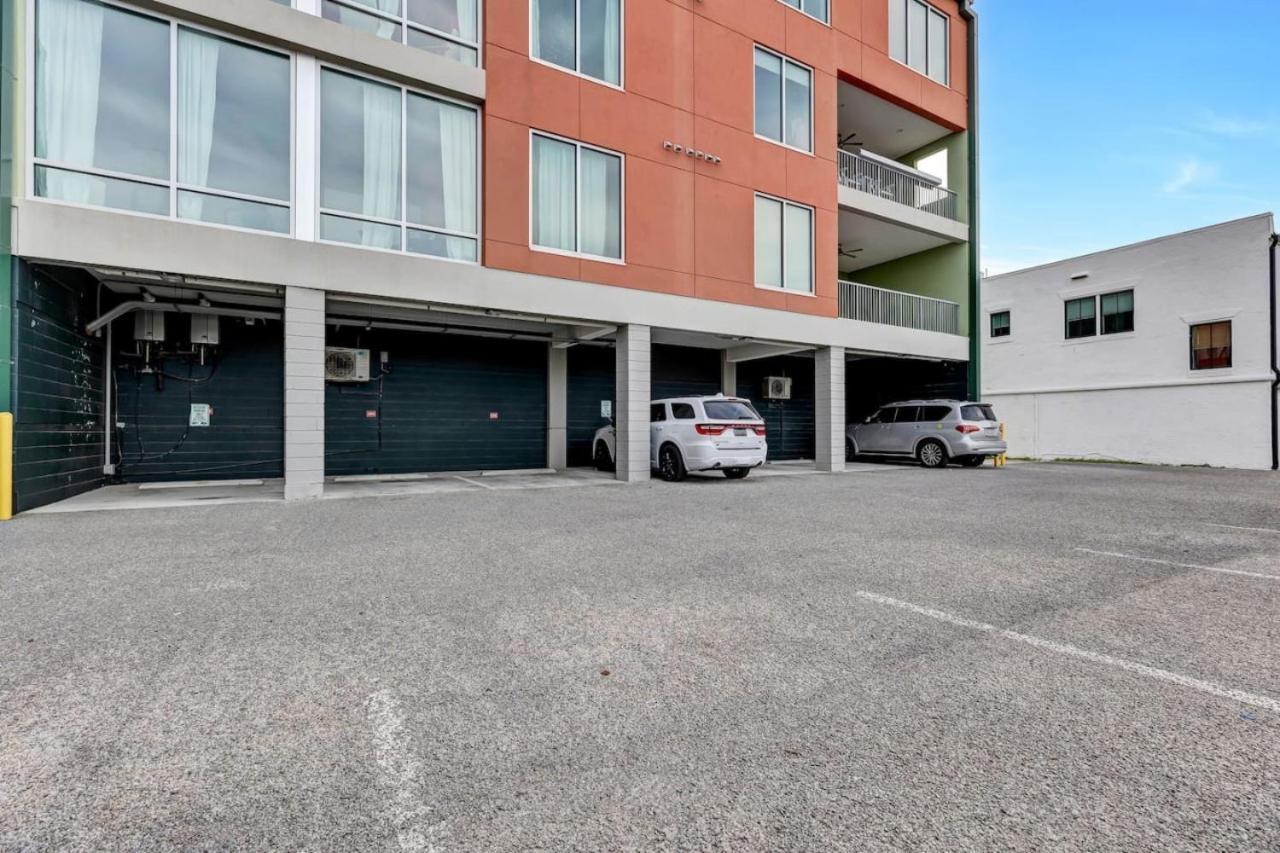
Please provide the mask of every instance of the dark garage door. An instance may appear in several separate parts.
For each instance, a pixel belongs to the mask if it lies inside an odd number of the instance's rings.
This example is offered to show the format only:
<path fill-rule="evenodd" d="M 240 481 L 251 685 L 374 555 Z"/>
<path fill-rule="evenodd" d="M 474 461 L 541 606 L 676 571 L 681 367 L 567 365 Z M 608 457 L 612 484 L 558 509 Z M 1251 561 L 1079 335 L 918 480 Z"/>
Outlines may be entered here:
<path fill-rule="evenodd" d="M 368 348 L 371 352 L 371 382 L 356 384 L 326 383 L 326 473 L 333 475 L 542 468 L 546 463 L 547 391 L 547 344 L 482 337 L 376 330 L 344 330 L 330 333 L 329 345 Z M 388 356 L 386 372 L 379 377 L 380 352 Z"/>

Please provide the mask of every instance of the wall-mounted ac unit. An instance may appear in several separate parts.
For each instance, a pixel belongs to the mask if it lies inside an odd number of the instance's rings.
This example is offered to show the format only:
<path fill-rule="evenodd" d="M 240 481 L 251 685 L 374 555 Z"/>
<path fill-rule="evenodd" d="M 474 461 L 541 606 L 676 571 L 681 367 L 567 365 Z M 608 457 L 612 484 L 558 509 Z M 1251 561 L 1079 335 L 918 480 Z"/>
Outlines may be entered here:
<path fill-rule="evenodd" d="M 792 391 L 792 379 L 788 377 L 772 377 L 765 377 L 764 383 L 763 398 L 773 400 L 787 400 L 791 399 Z"/>
<path fill-rule="evenodd" d="M 326 381 L 345 383 L 370 381 L 370 351 L 366 349 L 357 349 L 337 347 L 326 347 L 325 374 Z"/>

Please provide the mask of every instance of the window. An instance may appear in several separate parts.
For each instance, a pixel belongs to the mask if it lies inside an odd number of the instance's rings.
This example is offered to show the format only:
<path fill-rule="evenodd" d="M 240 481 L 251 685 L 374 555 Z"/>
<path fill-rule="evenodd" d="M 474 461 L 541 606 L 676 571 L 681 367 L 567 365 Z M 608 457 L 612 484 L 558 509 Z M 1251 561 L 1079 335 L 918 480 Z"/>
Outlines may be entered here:
<path fill-rule="evenodd" d="M 478 117 L 473 108 L 325 68 L 321 75 L 319 239 L 473 262 L 478 259 Z"/>
<path fill-rule="evenodd" d="M 925 422 L 939 422 L 944 421 L 950 416 L 951 410 L 948 406 L 926 406 L 921 408 L 920 413 L 920 421 Z"/>
<path fill-rule="evenodd" d="M 1096 298 L 1091 296 L 1085 298 L 1075 299 L 1065 302 L 1065 335 L 1067 339 L 1096 336 Z"/>
<path fill-rule="evenodd" d="M 666 408 L 665 404 L 659 403 L 651 404 L 651 422 L 661 422 L 667 420 L 666 413 Z"/>
<path fill-rule="evenodd" d="M 704 401 L 704 408 L 708 418 L 716 420 L 753 420 L 761 418 L 751 405 L 741 401 L 727 400 L 725 401 Z"/>
<path fill-rule="evenodd" d="M 949 17 L 920 0 L 889 0 L 890 12 L 889 27 L 891 57 L 944 85 L 949 85 Z"/>
<path fill-rule="evenodd" d="M 614 260 L 622 260 L 623 160 L 622 155 L 534 132 L 532 136 L 531 166 L 531 244 L 538 248 Z"/>
<path fill-rule="evenodd" d="M 1134 306 L 1134 290 L 1129 290 L 1120 292 L 1101 295 L 1102 334 L 1110 334 L 1131 332 L 1135 329 Z"/>
<path fill-rule="evenodd" d="M 990 337 L 994 338 L 1001 337 L 1008 337 L 1011 333 L 1011 315 L 1010 311 L 1002 311 L 998 312 L 993 312 L 990 316 Z"/>
<path fill-rule="evenodd" d="M 536 59 L 614 86 L 622 86 L 622 0 L 531 0 L 531 40 L 530 55 Z"/>
<path fill-rule="evenodd" d="M 988 404 L 978 404 L 976 405 L 966 405 L 961 408 L 961 419 L 965 421 L 994 421 L 996 420 L 992 406 Z"/>
<path fill-rule="evenodd" d="M 916 406 L 903 406 L 897 408 L 895 411 L 894 423 L 914 423 L 920 421 L 920 407 Z"/>
<path fill-rule="evenodd" d="M 34 195 L 62 201 L 283 233 L 291 232 L 292 107 L 290 58 L 169 22 L 88 0 L 40 0 L 36 8 Z"/>
<path fill-rule="evenodd" d="M 321 11 L 322 17 L 389 40 L 399 42 L 473 66 L 479 65 L 478 29 L 478 0 L 322 0 Z"/>
<path fill-rule="evenodd" d="M 691 420 L 696 419 L 696 413 L 694 408 L 691 404 L 685 403 L 672 403 L 671 406 L 673 419 L 678 420 Z"/>
<path fill-rule="evenodd" d="M 755 206 L 755 281 L 758 286 L 808 293 L 813 293 L 813 213 L 812 208 L 757 194 Z"/>
<path fill-rule="evenodd" d="M 812 152 L 812 72 L 806 67 L 760 47 L 755 47 L 755 131 L 757 135 L 807 152 Z"/>
<path fill-rule="evenodd" d="M 1191 370 L 1220 369 L 1232 367 L 1232 321 L 1220 321 L 1216 322 L 1194 325 L 1190 328 L 1191 338 Z"/>
<path fill-rule="evenodd" d="M 829 15 L 828 0 L 781 0 L 785 4 L 803 12 L 808 15 L 824 23 L 829 23 Z"/>

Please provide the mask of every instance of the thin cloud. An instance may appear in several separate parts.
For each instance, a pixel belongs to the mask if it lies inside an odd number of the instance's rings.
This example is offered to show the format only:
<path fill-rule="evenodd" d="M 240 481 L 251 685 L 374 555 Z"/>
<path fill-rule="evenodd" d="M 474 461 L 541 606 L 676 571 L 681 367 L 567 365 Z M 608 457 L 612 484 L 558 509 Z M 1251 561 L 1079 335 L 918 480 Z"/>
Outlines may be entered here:
<path fill-rule="evenodd" d="M 1264 136 L 1269 135 L 1277 129 L 1275 123 L 1261 120 L 1231 116 L 1225 116 L 1210 112 L 1204 114 L 1197 123 L 1197 129 L 1210 134 L 1235 138 L 1242 138 Z"/>
<path fill-rule="evenodd" d="M 1182 162 L 1178 167 L 1173 177 L 1165 183 L 1163 189 L 1166 194 L 1174 195 L 1182 193 L 1189 189 L 1203 184 L 1216 178 L 1218 173 L 1217 167 L 1203 162 L 1197 159 L 1189 159 Z"/>

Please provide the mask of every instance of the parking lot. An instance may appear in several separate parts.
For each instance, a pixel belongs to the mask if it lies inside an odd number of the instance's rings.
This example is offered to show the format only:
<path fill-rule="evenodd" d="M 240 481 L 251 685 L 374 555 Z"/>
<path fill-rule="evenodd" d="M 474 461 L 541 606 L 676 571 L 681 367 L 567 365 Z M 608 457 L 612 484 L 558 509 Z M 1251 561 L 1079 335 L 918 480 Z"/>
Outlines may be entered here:
<path fill-rule="evenodd" d="M 13 849 L 601 850 L 606 849 L 1022 849 L 1277 850 L 1280 839 L 1280 483 L 1275 474 L 1130 466 L 1018 464 L 1003 470 L 862 466 L 850 474 L 694 480 L 607 488 L 479 489 L 361 499 L 22 516 L 0 528 L 5 570 L 0 616 L 0 848 Z"/>

